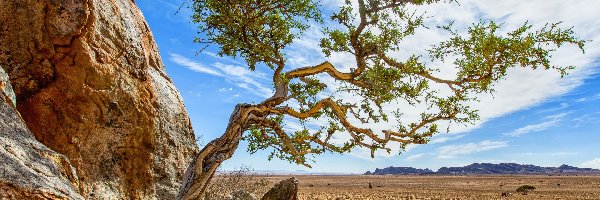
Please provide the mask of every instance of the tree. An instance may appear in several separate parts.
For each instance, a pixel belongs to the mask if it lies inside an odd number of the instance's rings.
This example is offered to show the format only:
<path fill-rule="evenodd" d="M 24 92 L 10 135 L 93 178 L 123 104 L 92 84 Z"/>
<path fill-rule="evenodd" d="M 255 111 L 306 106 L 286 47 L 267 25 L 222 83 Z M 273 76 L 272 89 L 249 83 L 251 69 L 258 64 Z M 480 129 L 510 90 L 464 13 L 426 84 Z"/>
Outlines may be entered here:
<path fill-rule="evenodd" d="M 306 0 L 192 0 L 193 21 L 199 25 L 199 35 L 195 42 L 220 47 L 219 55 L 244 58 L 251 70 L 261 67 L 268 67 L 272 72 L 274 94 L 260 103 L 252 104 L 238 104 L 231 115 L 227 129 L 223 135 L 207 144 L 192 162 L 186 173 L 179 197 L 187 199 L 201 197 L 216 169 L 223 161 L 230 158 L 243 138 L 249 142 L 248 150 L 252 153 L 269 148 L 273 149 L 271 156 L 310 167 L 310 160 L 307 156 L 329 152 L 346 153 L 357 147 L 370 149 L 372 158 L 376 150 L 385 150 L 389 153 L 391 144 L 400 144 L 402 148 L 409 144 L 426 144 L 432 135 L 439 132 L 438 123 L 444 121 L 455 123 L 472 123 L 480 118 L 476 111 L 465 104 L 477 100 L 475 94 L 493 92 L 494 83 L 506 77 L 508 69 L 516 66 L 557 70 L 561 75 L 565 75 L 574 66 L 553 66 L 550 62 L 551 52 L 566 44 L 577 45 L 583 52 L 585 41 L 576 37 L 572 28 L 562 29 L 558 24 L 549 24 L 536 31 L 527 23 L 507 34 L 498 33 L 501 26 L 492 21 L 476 23 L 468 29 L 467 37 L 460 36 L 451 25 L 439 26 L 452 34 L 452 38 L 433 47 L 428 51 L 431 61 L 440 61 L 452 57 L 457 70 L 456 76 L 450 79 L 436 76 L 437 68 L 426 64 L 425 58 L 416 55 L 404 60 L 395 59 L 390 53 L 400 51 L 399 46 L 405 37 L 414 34 L 416 29 L 423 26 L 423 16 L 407 9 L 408 4 L 422 5 L 438 2 L 434 0 L 350 0 L 329 18 L 334 22 L 339 23 L 342 28 L 327 28 L 323 30 L 326 36 L 319 42 L 323 53 L 328 56 L 336 52 L 345 52 L 354 56 L 354 65 L 351 70 L 345 71 L 327 61 L 314 61 L 320 64 L 292 69 L 286 68 L 286 57 L 282 51 L 287 47 L 309 27 L 308 22 L 323 23 L 317 1 Z M 418 120 L 410 122 L 402 121 L 405 110 L 398 109 L 390 114 L 383 108 L 399 100 L 414 104 L 426 105 Z M 328 123 L 317 128 L 304 126 L 302 130 L 290 131 L 284 128 L 284 121 L 290 117 L 299 121 L 318 120 Z M 378 132 L 370 128 L 364 128 L 364 124 L 397 119 L 397 128 Z M 332 94 L 323 94 L 329 90 L 356 96 L 361 101 L 351 101 Z M 330 141 L 335 134 L 349 134 L 351 139 L 342 143 Z M 324 84 L 323 77 L 334 78 L 340 87 Z"/>

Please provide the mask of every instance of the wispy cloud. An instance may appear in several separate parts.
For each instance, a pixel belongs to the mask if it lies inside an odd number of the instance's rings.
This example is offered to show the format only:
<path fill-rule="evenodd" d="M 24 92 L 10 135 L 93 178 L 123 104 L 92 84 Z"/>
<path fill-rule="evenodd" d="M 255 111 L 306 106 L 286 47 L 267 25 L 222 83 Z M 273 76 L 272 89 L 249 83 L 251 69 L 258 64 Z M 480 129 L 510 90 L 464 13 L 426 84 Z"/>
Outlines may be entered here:
<path fill-rule="evenodd" d="M 448 136 L 443 134 L 441 135 L 437 135 L 433 137 L 429 143 L 429 144 L 433 144 L 444 143 L 450 141 L 459 139 L 465 136 L 467 134 L 453 135 Z"/>
<path fill-rule="evenodd" d="M 591 101 L 598 100 L 600 99 L 600 92 L 599 94 L 593 95 L 594 96 L 580 98 L 574 101 L 577 102 L 578 102 L 578 103 Z"/>
<path fill-rule="evenodd" d="M 568 111 L 568 112 L 559 113 L 557 114 L 551 115 L 544 117 L 547 119 L 557 120 L 558 119 L 562 119 L 566 116 L 572 113 L 572 111 Z"/>
<path fill-rule="evenodd" d="M 567 103 L 563 103 L 565 102 L 561 103 L 560 103 L 559 107 L 557 107 L 541 110 L 537 112 L 539 113 L 545 113 L 554 112 L 568 108 L 569 108 L 570 105 Z"/>
<path fill-rule="evenodd" d="M 595 158 L 595 159 L 588 161 L 582 163 L 581 166 L 582 167 L 589 168 L 600 169 L 600 158 Z"/>
<path fill-rule="evenodd" d="M 370 149 L 364 148 L 359 148 L 357 147 L 347 154 L 357 158 L 360 158 L 374 162 L 379 160 L 389 158 L 396 157 L 400 155 L 400 151 L 399 144 L 395 143 L 393 144 L 389 144 L 388 147 L 390 147 L 391 151 L 392 152 L 388 153 L 384 150 L 379 150 L 375 151 L 375 157 L 371 159 L 371 153 Z M 408 144 L 403 152 L 403 153 L 407 153 L 414 149 L 419 147 L 419 145 L 412 144 Z M 339 139 L 339 142 L 345 142 L 348 140 L 346 139 Z"/>
<path fill-rule="evenodd" d="M 582 115 L 579 116 L 571 119 L 572 122 L 574 122 L 573 126 L 578 127 L 588 124 L 596 124 L 600 123 L 600 112 L 593 112 L 595 113 L 590 113 Z"/>
<path fill-rule="evenodd" d="M 583 102 L 587 101 L 587 98 L 585 97 L 581 98 L 578 99 L 574 101 L 577 102 L 580 103 L 578 102 Z"/>
<path fill-rule="evenodd" d="M 557 124 L 561 121 L 559 120 L 551 120 L 553 121 L 549 121 L 541 123 L 528 125 L 517 129 L 509 133 L 507 133 L 505 134 L 511 136 L 515 137 L 520 136 L 524 134 L 542 131 L 554 126 L 559 125 Z"/>
<path fill-rule="evenodd" d="M 497 164 L 502 163 L 517 163 L 517 161 L 515 160 L 503 160 L 491 159 L 488 159 L 479 161 L 481 163 L 493 163 Z"/>
<path fill-rule="evenodd" d="M 217 91 L 222 92 L 228 92 L 233 91 L 233 88 L 221 88 Z"/>
<path fill-rule="evenodd" d="M 555 156 L 564 156 L 575 155 L 579 155 L 579 153 L 573 152 L 557 152 L 555 153 L 551 153 L 548 155 Z"/>
<path fill-rule="evenodd" d="M 431 27 L 453 21 L 456 27 L 465 28 L 480 20 L 496 19 L 505 26 L 500 32 L 508 32 L 528 22 L 537 29 L 550 22 L 564 21 L 563 26 L 568 27 L 574 26 L 583 39 L 590 39 L 594 41 L 600 41 L 600 31 L 592 27 L 598 27 L 600 23 L 597 19 L 598 14 L 594 10 L 590 9 L 590 5 L 600 5 L 597 0 L 587 0 L 576 3 L 561 1 L 532 0 L 528 1 L 513 0 L 495 1 L 465 0 L 459 3 L 441 3 L 418 7 L 417 11 L 433 17 L 426 18 L 426 24 Z M 535 70 L 528 68 L 513 68 L 509 70 L 507 78 L 500 81 L 495 85 L 496 92 L 492 95 L 485 93 L 477 96 L 481 101 L 468 104 L 472 108 L 480 111 L 481 121 L 472 125 L 462 126 L 452 125 L 449 129 L 451 133 L 467 133 L 478 128 L 487 121 L 546 102 L 550 99 L 567 93 L 583 83 L 583 80 L 592 74 L 595 59 L 600 55 L 600 45 L 589 44 L 584 55 L 575 49 L 569 46 L 562 48 L 555 53 L 552 58 L 552 63 L 561 66 L 573 65 L 578 66 L 569 76 L 562 78 L 558 72 L 550 70 Z M 353 55 L 347 54 L 334 54 L 328 58 L 323 58 L 314 55 L 320 55 L 319 37 L 323 35 L 316 31 L 322 28 L 316 25 L 304 35 L 302 40 L 296 40 L 288 56 L 293 66 L 315 65 L 326 59 L 343 70 L 353 68 Z M 389 53 L 392 58 L 404 59 L 413 54 L 426 54 L 431 45 L 448 39 L 450 35 L 446 32 L 433 28 L 421 28 L 416 30 L 416 34 L 406 39 L 400 47 L 401 51 Z M 404 113 L 402 123 L 409 123 L 418 118 L 422 108 L 399 103 L 384 110 L 389 113 L 400 107 Z M 558 121 L 553 122 L 550 118 L 546 123 L 535 124 L 521 129 L 511 134 L 518 135 L 533 132 L 555 125 Z M 456 72 L 456 67 L 449 61 L 448 63 L 431 63 L 431 66 L 439 66 L 441 70 L 438 76 L 453 78 Z M 363 126 L 377 130 L 385 129 L 394 125 L 389 123 L 374 123 Z M 463 136 L 440 136 L 432 139 L 432 143 L 443 143 Z M 324 3 L 330 7 L 338 5 L 344 1 L 332 0 Z M 349 95 L 335 97 L 349 101 L 361 101 Z M 441 122 L 438 127 L 447 127 L 449 123 Z M 565 109 L 570 105 L 565 103 L 557 109 Z M 581 10 L 576 16 L 570 11 Z M 324 80 L 329 85 L 337 82 Z M 393 118 L 389 121 L 395 122 Z"/>
<path fill-rule="evenodd" d="M 217 71 L 205 66 L 201 63 L 193 61 L 181 55 L 173 53 L 170 53 L 170 60 L 177 64 L 178 64 L 187 68 L 193 71 L 201 73 L 205 73 L 211 75 L 217 76 L 224 77 L 225 75 Z"/>
<path fill-rule="evenodd" d="M 464 155 L 482 152 L 500 148 L 507 147 L 508 143 L 504 141 L 494 141 L 486 140 L 478 143 L 472 143 L 453 145 L 449 145 L 443 146 L 437 149 L 438 154 L 438 158 L 453 158 L 459 155 Z"/>
<path fill-rule="evenodd" d="M 267 87 L 258 81 L 256 79 L 266 79 L 266 75 L 260 72 L 252 71 L 245 67 L 230 65 L 219 63 L 215 63 L 212 65 L 219 69 L 225 74 L 227 75 L 228 79 L 234 82 L 239 87 L 247 90 L 257 95 L 265 98 L 271 96 L 273 92 L 272 89 Z"/>
<path fill-rule="evenodd" d="M 562 21 L 565 27 L 573 26 L 583 39 L 595 41 L 587 46 L 585 56 L 573 49 L 560 50 L 556 52 L 552 59 L 552 63 L 560 66 L 573 65 L 579 66 L 569 76 L 562 78 L 554 71 L 534 70 L 526 68 L 515 68 L 508 71 L 508 77 L 496 84 L 496 91 L 493 96 L 488 94 L 479 95 L 481 102 L 475 102 L 470 106 L 474 109 L 478 110 L 482 120 L 475 124 L 462 127 L 457 126 L 451 127 L 450 132 L 455 133 L 467 133 L 479 127 L 487 121 L 546 102 L 548 99 L 565 94 L 583 83 L 584 79 L 588 77 L 593 68 L 593 63 L 600 54 L 600 28 L 600 21 L 595 7 L 600 6 L 600 1 L 594 0 L 583 0 L 578 2 L 537 0 L 526 1 L 518 0 L 488 1 L 472 0 L 463 0 L 459 5 L 455 3 L 447 4 L 442 3 L 422 7 L 421 11 L 427 11 L 426 16 L 434 16 L 425 19 L 428 25 L 434 25 L 455 20 L 455 27 L 466 27 L 482 19 L 496 19 L 505 25 L 503 32 L 513 29 L 527 21 L 538 29 L 546 23 Z M 305 34 L 302 40 L 296 40 L 290 51 L 286 51 L 289 66 L 296 67 L 317 64 L 327 60 L 344 70 L 354 67 L 353 55 L 335 54 L 328 58 L 321 57 L 319 45 L 319 40 L 322 35 L 319 31 L 323 26 L 315 25 Z M 393 57 L 401 59 L 411 55 L 424 53 L 431 45 L 449 38 L 448 34 L 434 28 L 426 29 L 416 29 L 416 34 L 407 39 L 401 47 L 402 51 L 391 53 Z M 516 136 L 545 130 L 559 124 L 561 120 L 549 118 L 542 122 L 525 126 L 514 130 L 506 135 Z M 239 75 L 235 82 L 238 87 L 253 91 L 265 96 L 271 92 L 269 88 L 254 85 L 252 81 L 244 81 Z M 463 137 L 463 135 L 453 136 L 445 136 L 441 135 L 432 139 L 432 143 L 442 143 Z M 419 116 L 418 109 L 406 106 L 405 113 L 405 119 L 411 119 L 410 116 Z M 331 8 L 344 4 L 342 0 L 326 0 L 323 4 Z M 391 124 L 369 124 L 363 126 L 377 130 L 388 128 Z M 370 152 L 366 150 L 352 155 L 368 156 Z M 443 68 L 454 68 L 451 63 L 447 65 L 439 64 Z M 405 106 L 399 105 L 385 111 L 395 111 L 395 108 Z M 226 74 L 220 69 L 215 69 L 217 73 Z M 439 127 L 447 127 L 442 122 Z M 452 74 L 439 74 L 445 77 Z M 476 146 L 481 143 L 469 143 Z M 347 141 L 347 137 L 342 140 Z"/>
<path fill-rule="evenodd" d="M 272 89 L 266 86 L 257 80 L 266 80 L 266 74 L 255 71 L 252 71 L 245 67 L 233 65 L 225 64 L 218 62 L 212 64 L 211 67 L 207 67 L 202 63 L 194 61 L 186 57 L 179 54 L 174 53 L 170 53 L 170 60 L 193 71 L 207 74 L 215 76 L 222 77 L 231 82 L 238 87 L 262 97 L 269 97 L 272 93 Z"/>
<path fill-rule="evenodd" d="M 559 125 L 562 120 L 565 116 L 569 114 L 570 113 L 559 113 L 561 114 L 552 115 L 545 117 L 550 121 L 541 122 L 543 123 L 531 124 L 514 130 L 514 131 L 507 133 L 504 134 L 508 136 L 517 137 L 525 134 L 543 131 L 549 128 Z"/>
<path fill-rule="evenodd" d="M 239 65 L 243 65 L 243 64 L 233 59 L 227 57 L 223 57 L 218 55 L 215 53 L 207 51 L 202 51 L 202 54 L 208 55 L 214 58 L 228 61 Z"/>
<path fill-rule="evenodd" d="M 406 157 L 405 160 L 411 162 L 416 160 L 417 159 L 422 157 L 426 155 L 427 154 L 422 153 L 421 154 L 417 154 Z"/>

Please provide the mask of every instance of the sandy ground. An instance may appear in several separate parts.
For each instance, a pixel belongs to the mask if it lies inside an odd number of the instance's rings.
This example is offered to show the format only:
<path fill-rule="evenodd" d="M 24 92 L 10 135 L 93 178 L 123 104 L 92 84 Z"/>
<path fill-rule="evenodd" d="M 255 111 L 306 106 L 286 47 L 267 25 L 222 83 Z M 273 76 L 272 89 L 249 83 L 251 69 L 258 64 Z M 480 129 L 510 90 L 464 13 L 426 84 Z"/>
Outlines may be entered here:
<path fill-rule="evenodd" d="M 317 199 L 329 200 L 346 199 L 596 199 L 600 199 L 600 176 L 550 176 L 546 175 L 532 176 L 364 176 L 360 175 L 352 176 L 313 176 L 303 175 L 295 177 L 299 179 L 299 198 L 308 200 Z M 537 188 L 525 196 L 514 191 L 521 185 L 531 185 Z M 268 180 L 273 183 L 292 176 L 269 176 Z M 513 193 L 507 197 L 502 197 L 502 193 Z M 368 188 L 369 183 L 373 184 L 373 189 Z"/>

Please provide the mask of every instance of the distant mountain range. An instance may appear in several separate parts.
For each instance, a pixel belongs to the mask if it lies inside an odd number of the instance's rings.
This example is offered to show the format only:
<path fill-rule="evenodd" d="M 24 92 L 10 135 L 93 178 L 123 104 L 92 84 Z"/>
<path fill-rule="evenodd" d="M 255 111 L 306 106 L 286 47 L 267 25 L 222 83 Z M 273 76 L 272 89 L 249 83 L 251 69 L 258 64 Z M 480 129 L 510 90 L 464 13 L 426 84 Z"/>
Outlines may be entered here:
<path fill-rule="evenodd" d="M 368 171 L 363 174 L 368 175 L 411 175 L 434 174 L 446 175 L 459 174 L 595 174 L 600 175 L 600 169 L 584 168 L 580 168 L 566 165 L 562 165 L 558 167 L 543 167 L 532 165 L 527 165 L 512 163 L 502 163 L 498 164 L 486 163 L 474 163 L 463 167 L 442 167 L 436 172 L 429 169 L 419 169 L 411 167 L 389 167 L 381 169 L 377 168 L 374 172 Z"/>
<path fill-rule="evenodd" d="M 363 174 L 368 175 L 397 175 L 401 174 L 405 175 L 409 174 L 411 175 L 426 174 L 430 174 L 435 172 L 431 170 L 426 168 L 427 169 L 419 169 L 411 167 L 393 167 L 391 166 L 386 168 L 381 169 L 377 168 L 374 172 L 368 171 Z"/>

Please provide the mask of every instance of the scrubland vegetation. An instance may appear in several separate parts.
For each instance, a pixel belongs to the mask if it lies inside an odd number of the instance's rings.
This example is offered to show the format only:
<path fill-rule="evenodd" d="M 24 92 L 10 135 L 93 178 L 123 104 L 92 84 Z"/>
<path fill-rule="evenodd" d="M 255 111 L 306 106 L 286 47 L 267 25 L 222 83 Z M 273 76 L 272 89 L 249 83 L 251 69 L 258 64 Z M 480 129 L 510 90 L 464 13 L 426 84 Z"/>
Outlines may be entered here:
<path fill-rule="evenodd" d="M 545 175 L 533 176 L 366 176 L 298 176 L 300 189 L 298 195 L 299 199 L 311 200 L 316 199 L 328 200 L 349 199 L 600 199 L 600 176 L 549 176 Z M 267 177 L 255 177 L 255 179 L 269 182 L 271 185 L 281 180 L 288 178 L 290 176 L 271 176 Z M 525 196 L 516 190 L 525 185 L 533 186 L 536 190 L 529 190 Z M 371 182 L 372 189 L 368 188 Z"/>

